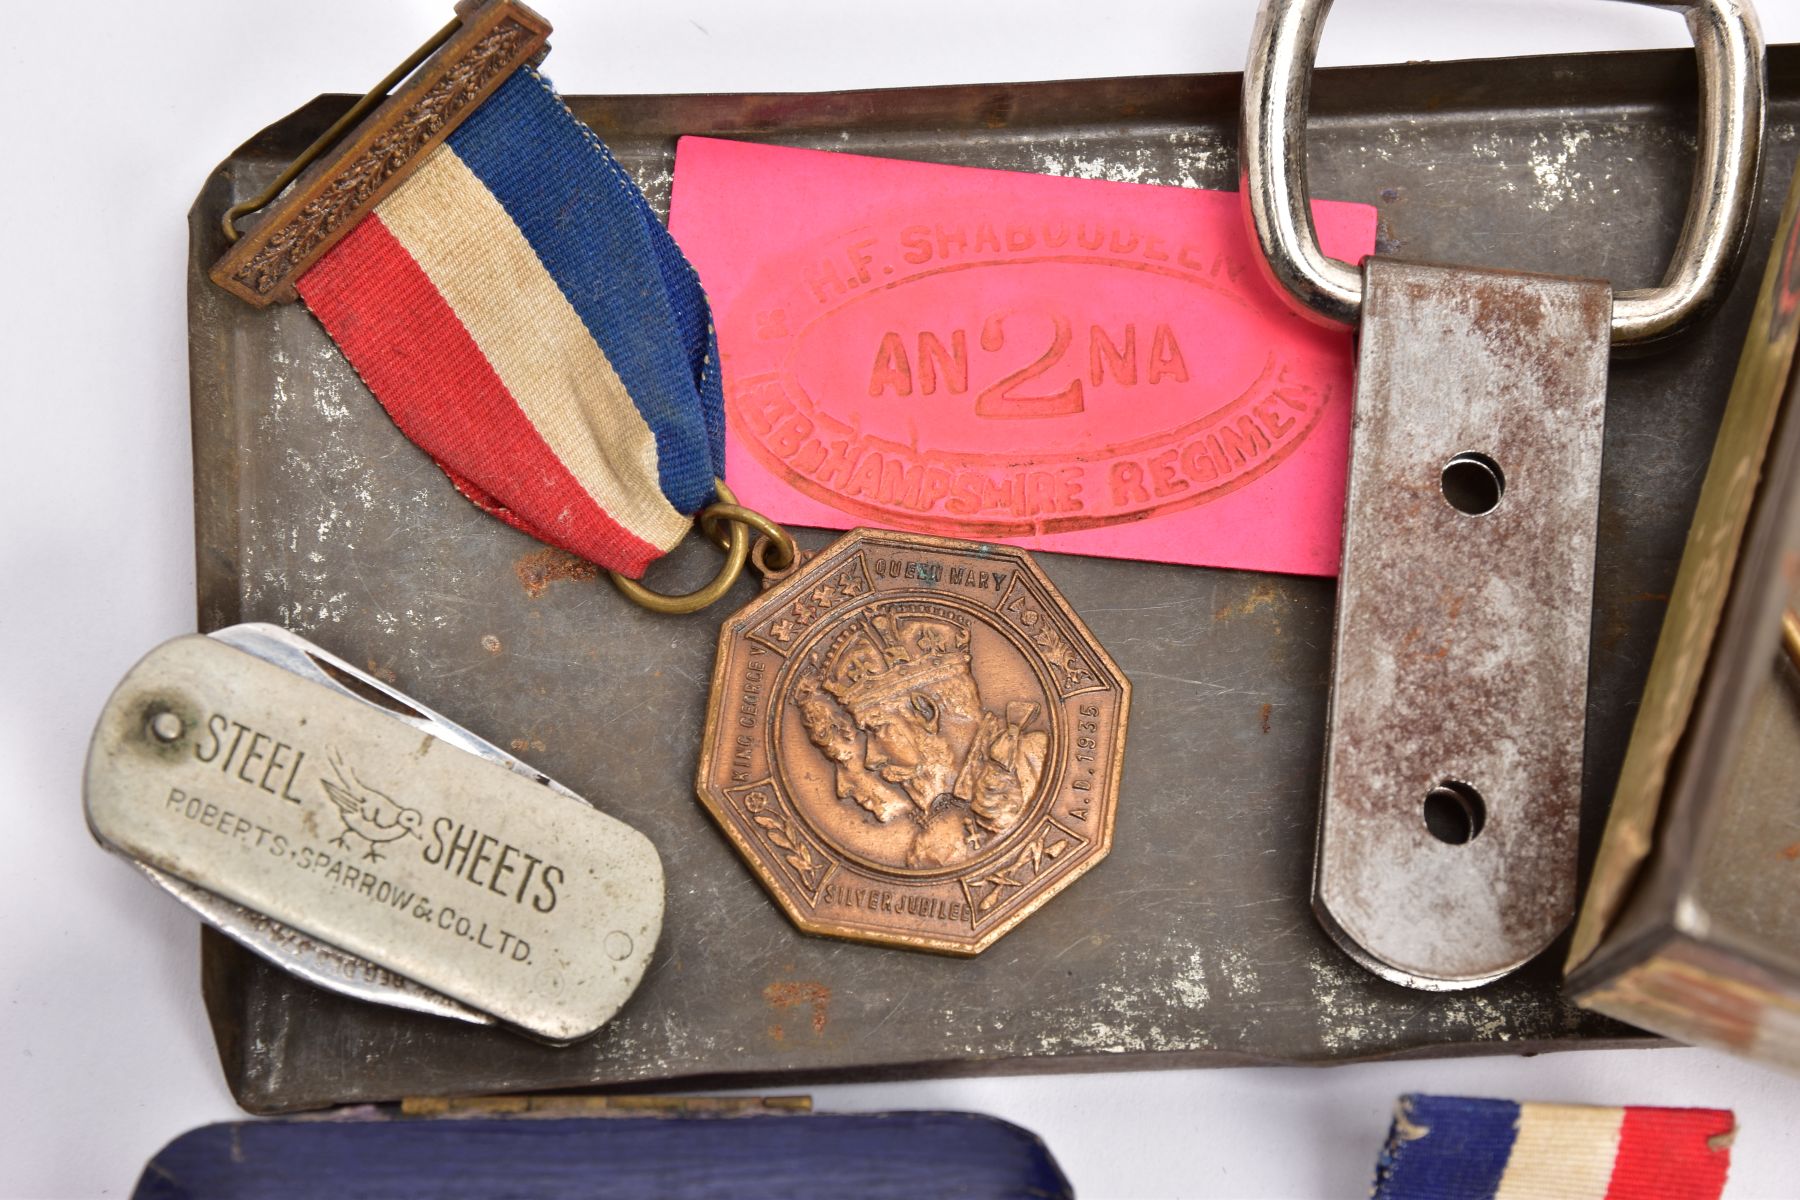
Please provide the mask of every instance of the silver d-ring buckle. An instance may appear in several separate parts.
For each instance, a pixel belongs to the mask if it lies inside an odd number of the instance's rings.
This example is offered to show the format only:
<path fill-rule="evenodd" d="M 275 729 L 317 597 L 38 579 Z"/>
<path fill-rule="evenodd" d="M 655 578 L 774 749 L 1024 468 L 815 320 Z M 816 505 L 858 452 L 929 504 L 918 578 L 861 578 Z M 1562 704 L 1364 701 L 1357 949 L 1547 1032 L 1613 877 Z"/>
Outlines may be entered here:
<path fill-rule="evenodd" d="M 1702 102 L 1701 134 L 1688 212 L 1670 265 L 1660 287 L 1616 292 L 1611 326 L 1614 345 L 1650 342 L 1673 335 L 1720 300 L 1744 248 L 1754 196 L 1764 119 L 1765 68 L 1763 34 L 1750 0 L 1627 0 L 1684 12 L 1698 55 Z M 1361 270 L 1322 253 L 1311 215 L 1305 172 L 1305 125 L 1313 63 L 1330 0 L 1263 0 L 1253 34 L 1243 85 L 1241 155 L 1243 197 L 1268 273 L 1303 314 L 1330 326 L 1355 326 L 1359 321 L 1363 284 Z"/>

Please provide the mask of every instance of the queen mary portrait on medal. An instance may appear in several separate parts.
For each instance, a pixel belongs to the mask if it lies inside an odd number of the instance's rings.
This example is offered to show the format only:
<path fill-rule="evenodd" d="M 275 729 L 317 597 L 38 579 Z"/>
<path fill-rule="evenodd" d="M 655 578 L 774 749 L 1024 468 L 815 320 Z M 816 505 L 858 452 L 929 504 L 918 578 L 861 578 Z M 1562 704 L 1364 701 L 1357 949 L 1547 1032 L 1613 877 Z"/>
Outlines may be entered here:
<path fill-rule="evenodd" d="M 798 926 L 808 932 L 960 955 L 978 954 L 1104 856 L 1109 846 L 1129 703 L 1129 683 L 1024 551 L 937 537 L 859 530 L 848 533 L 728 620 L 721 633 L 698 781 L 699 795 L 757 875 Z"/>

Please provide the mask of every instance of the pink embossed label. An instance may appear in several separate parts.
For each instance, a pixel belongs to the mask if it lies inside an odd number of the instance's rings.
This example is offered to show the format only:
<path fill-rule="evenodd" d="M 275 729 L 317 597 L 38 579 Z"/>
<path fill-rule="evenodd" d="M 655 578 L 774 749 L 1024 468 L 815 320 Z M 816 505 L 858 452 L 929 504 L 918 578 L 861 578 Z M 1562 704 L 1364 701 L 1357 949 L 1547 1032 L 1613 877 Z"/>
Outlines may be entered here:
<path fill-rule="evenodd" d="M 1317 575 L 1337 572 L 1353 367 L 1350 335 L 1322 330 L 1294 314 L 1261 277 L 1236 194 L 965 168 L 689 137 L 678 143 L 671 225 L 714 303 L 726 388 L 729 481 L 743 503 L 785 523 L 833 528 L 869 525 L 1019 544 L 1041 550 Z M 1356 263 L 1373 249 L 1377 214 L 1367 205 L 1315 202 L 1315 217 L 1326 253 Z"/>

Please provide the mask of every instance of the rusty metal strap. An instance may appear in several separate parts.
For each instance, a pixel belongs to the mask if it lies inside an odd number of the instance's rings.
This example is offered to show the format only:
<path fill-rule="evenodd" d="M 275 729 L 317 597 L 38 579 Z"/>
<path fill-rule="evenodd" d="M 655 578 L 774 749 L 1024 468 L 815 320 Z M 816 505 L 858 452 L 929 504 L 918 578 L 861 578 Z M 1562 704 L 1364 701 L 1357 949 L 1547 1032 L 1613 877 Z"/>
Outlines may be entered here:
<path fill-rule="evenodd" d="M 1382 976 L 1415 987 L 1446 989 L 1479 985 L 1520 966 L 1547 946 L 1573 917 L 1611 292 L 1603 282 L 1408 264 L 1377 258 L 1369 262 L 1338 608 L 1315 901 L 1321 922 L 1351 955 Z"/>

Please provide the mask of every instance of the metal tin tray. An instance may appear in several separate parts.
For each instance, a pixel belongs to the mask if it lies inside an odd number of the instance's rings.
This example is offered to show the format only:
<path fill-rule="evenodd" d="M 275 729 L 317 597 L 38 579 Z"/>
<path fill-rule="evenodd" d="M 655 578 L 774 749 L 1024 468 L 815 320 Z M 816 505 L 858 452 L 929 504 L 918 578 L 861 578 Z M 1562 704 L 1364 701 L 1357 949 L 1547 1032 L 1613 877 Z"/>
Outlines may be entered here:
<path fill-rule="evenodd" d="M 666 619 L 635 609 L 583 565 L 480 514 L 394 429 L 304 307 L 254 311 L 207 283 L 223 207 L 257 188 L 349 102 L 324 96 L 255 137 L 214 172 L 191 212 L 190 312 L 200 626 L 277 621 L 364 666 L 523 757 L 647 833 L 663 853 L 670 883 L 664 939 L 644 986 L 596 1039 L 565 1049 L 342 999 L 285 976 L 214 935 L 204 945 L 204 990 L 229 1084 L 242 1106 L 261 1113 L 414 1095 L 576 1087 L 764 1085 L 922 1074 L 1340 1061 L 1390 1056 L 1525 1051 L 1612 1044 L 1645 1036 L 1562 1000 L 1559 946 L 1513 977 L 1468 994 L 1413 993 L 1371 977 L 1329 942 L 1308 909 L 1334 587 L 1330 581 L 1043 555 L 1042 564 L 1135 682 L 1133 725 L 1112 857 L 976 961 L 960 961 L 810 938 L 795 932 L 710 823 L 692 790 L 706 686 L 720 613 Z M 1659 52 L 1322 71 L 1314 84 L 1310 174 L 1316 195 L 1376 203 L 1386 250 L 1407 256 L 1652 283 L 1672 251 L 1692 169 L 1697 87 L 1690 53 Z M 1235 187 L 1238 77 L 1217 75 L 805 95 L 573 98 L 660 207 L 667 207 L 675 136 L 704 133 L 915 159 L 1216 188 Z M 1714 320 L 1663 354 L 1614 363 L 1606 429 L 1586 767 L 1583 863 L 1592 859 L 1753 297 L 1750 271 Z M 1772 50 L 1767 175 L 1792 171 L 1800 106 L 1800 46 Z M 710 548 L 688 545 L 666 570 L 665 583 L 696 585 L 715 564 Z M 1751 255 L 1768 252 L 1780 189 L 1760 201 Z"/>

